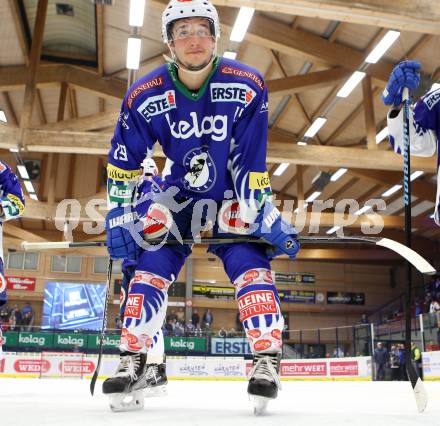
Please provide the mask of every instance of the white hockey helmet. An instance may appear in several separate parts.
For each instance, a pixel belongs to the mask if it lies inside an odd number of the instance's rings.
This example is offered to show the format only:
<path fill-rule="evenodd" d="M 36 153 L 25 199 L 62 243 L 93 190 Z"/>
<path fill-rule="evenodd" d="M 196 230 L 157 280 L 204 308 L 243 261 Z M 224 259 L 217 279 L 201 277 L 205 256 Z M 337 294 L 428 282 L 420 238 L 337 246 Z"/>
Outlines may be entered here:
<path fill-rule="evenodd" d="M 209 0 L 171 0 L 163 12 L 162 17 L 162 37 L 164 42 L 168 44 L 172 41 L 171 34 L 171 24 L 177 20 L 180 19 L 195 17 L 200 17 L 208 19 L 211 25 L 211 30 L 214 37 L 216 39 L 220 37 L 220 27 L 218 14 L 216 9 Z"/>
<path fill-rule="evenodd" d="M 152 158 L 145 158 L 141 164 L 141 166 L 143 170 L 143 175 L 146 176 L 157 176 L 159 172 L 158 168 L 155 162 Z"/>

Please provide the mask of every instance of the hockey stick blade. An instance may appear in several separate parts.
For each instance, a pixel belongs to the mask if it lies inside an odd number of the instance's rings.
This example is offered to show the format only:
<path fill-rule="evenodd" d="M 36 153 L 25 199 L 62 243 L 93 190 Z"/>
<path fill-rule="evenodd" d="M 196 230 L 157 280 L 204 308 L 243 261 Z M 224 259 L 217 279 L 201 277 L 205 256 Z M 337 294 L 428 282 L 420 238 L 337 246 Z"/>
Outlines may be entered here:
<path fill-rule="evenodd" d="M 412 362 L 411 361 L 407 365 L 406 370 L 413 389 L 415 399 L 418 411 L 421 413 L 425 410 L 428 402 L 428 395 L 426 391 L 425 386 L 422 380 L 418 375 Z"/>
<path fill-rule="evenodd" d="M 425 259 L 415 251 L 396 241 L 386 238 L 362 236 L 336 237 L 320 236 L 298 236 L 298 241 L 303 244 L 325 243 L 334 244 L 343 243 L 374 244 L 388 249 L 394 252 L 410 262 L 420 273 L 431 275 L 436 273 L 435 268 Z M 32 250 L 41 250 L 77 248 L 106 247 L 106 241 L 72 242 L 46 242 L 36 243 L 23 241 L 22 246 L 23 250 L 27 251 Z M 267 244 L 264 240 L 252 237 L 238 237 L 234 238 L 203 238 L 194 240 L 190 239 L 182 239 L 183 244 L 228 244 L 246 242 L 262 243 Z M 147 240 L 151 244 L 160 244 L 163 240 L 157 239 Z M 170 240 L 165 244 L 181 244 L 176 240 Z"/>

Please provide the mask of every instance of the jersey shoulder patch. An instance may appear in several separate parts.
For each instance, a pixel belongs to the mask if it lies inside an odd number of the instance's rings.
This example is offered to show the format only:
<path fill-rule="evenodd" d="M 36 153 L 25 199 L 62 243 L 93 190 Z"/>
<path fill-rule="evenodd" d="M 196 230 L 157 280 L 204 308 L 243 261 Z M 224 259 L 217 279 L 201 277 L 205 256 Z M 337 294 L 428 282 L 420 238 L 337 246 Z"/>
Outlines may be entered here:
<path fill-rule="evenodd" d="M 133 84 L 127 92 L 126 99 L 126 103 L 128 108 L 132 108 L 133 103 L 138 99 L 142 98 L 144 94 L 156 93 L 158 88 L 160 91 L 167 82 L 168 75 L 166 65 L 161 65 L 161 66 L 152 71 L 144 76 Z"/>
<path fill-rule="evenodd" d="M 431 92 L 429 92 L 423 97 L 423 101 L 426 107 L 430 110 L 432 110 L 436 104 L 440 101 L 440 89 L 438 89 Z"/>
<path fill-rule="evenodd" d="M 219 78 L 228 76 L 233 79 L 244 83 L 249 82 L 253 82 L 255 86 L 261 90 L 263 90 L 265 85 L 263 78 L 259 72 L 253 68 L 234 60 L 222 58 L 219 67 Z"/>

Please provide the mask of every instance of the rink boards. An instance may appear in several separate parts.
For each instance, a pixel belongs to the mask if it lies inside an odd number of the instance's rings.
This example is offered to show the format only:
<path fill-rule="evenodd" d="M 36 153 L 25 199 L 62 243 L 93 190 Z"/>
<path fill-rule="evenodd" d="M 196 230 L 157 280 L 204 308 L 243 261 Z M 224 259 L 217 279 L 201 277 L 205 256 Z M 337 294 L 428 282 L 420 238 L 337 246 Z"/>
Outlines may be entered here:
<path fill-rule="evenodd" d="M 94 371 L 97 360 L 97 355 L 86 355 L 79 353 L 65 353 L 44 352 L 40 353 L 5 353 L 5 358 L 0 361 L 0 377 L 48 378 L 69 377 L 89 378 Z M 293 360 L 282 360 L 281 365 L 281 378 L 287 380 L 371 380 L 371 357 L 358 357 L 356 358 Z M 197 380 L 245 380 L 252 367 L 251 361 L 242 358 L 220 357 L 167 357 L 167 374 L 170 379 L 180 380 L 184 379 Z M 100 372 L 100 378 L 104 378 L 113 374 L 119 360 L 118 356 L 107 355 L 103 357 Z"/>
<path fill-rule="evenodd" d="M 40 353 L 4 353 L 4 357 L 0 362 L 0 377 L 47 378 L 67 377 L 90 378 L 96 366 L 97 356 L 78 353 L 67 353 L 44 352 Z M 309 359 L 281 360 L 281 379 L 286 380 L 372 380 L 372 370 L 371 357 L 355 357 L 349 358 Z M 167 357 L 167 374 L 170 379 L 181 380 L 187 379 L 196 380 L 245 380 L 252 367 L 251 362 L 242 358 L 204 357 Z M 425 380 L 440 380 L 440 351 L 423 353 Z M 100 372 L 100 379 L 113 375 L 120 357 L 112 355 L 103 356 Z"/>

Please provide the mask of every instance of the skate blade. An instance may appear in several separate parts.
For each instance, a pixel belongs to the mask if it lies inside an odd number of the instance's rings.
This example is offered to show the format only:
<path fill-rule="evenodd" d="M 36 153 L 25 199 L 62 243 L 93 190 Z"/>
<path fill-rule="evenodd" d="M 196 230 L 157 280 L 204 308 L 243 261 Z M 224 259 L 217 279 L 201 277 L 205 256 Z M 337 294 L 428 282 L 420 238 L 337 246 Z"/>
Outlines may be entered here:
<path fill-rule="evenodd" d="M 148 398 L 153 397 L 162 397 L 167 395 L 167 386 L 165 383 L 164 385 L 153 387 L 148 387 L 144 389 L 144 396 Z"/>
<path fill-rule="evenodd" d="M 254 395 L 249 395 L 250 400 L 251 399 L 253 407 L 253 413 L 255 416 L 259 416 L 265 414 L 268 404 L 271 399 L 266 397 Z"/>
<path fill-rule="evenodd" d="M 144 408 L 144 396 L 142 390 L 138 391 L 135 391 L 128 393 L 113 394 L 109 395 L 110 401 L 110 407 L 113 412 L 117 412 L 136 411 L 140 410 Z"/>

